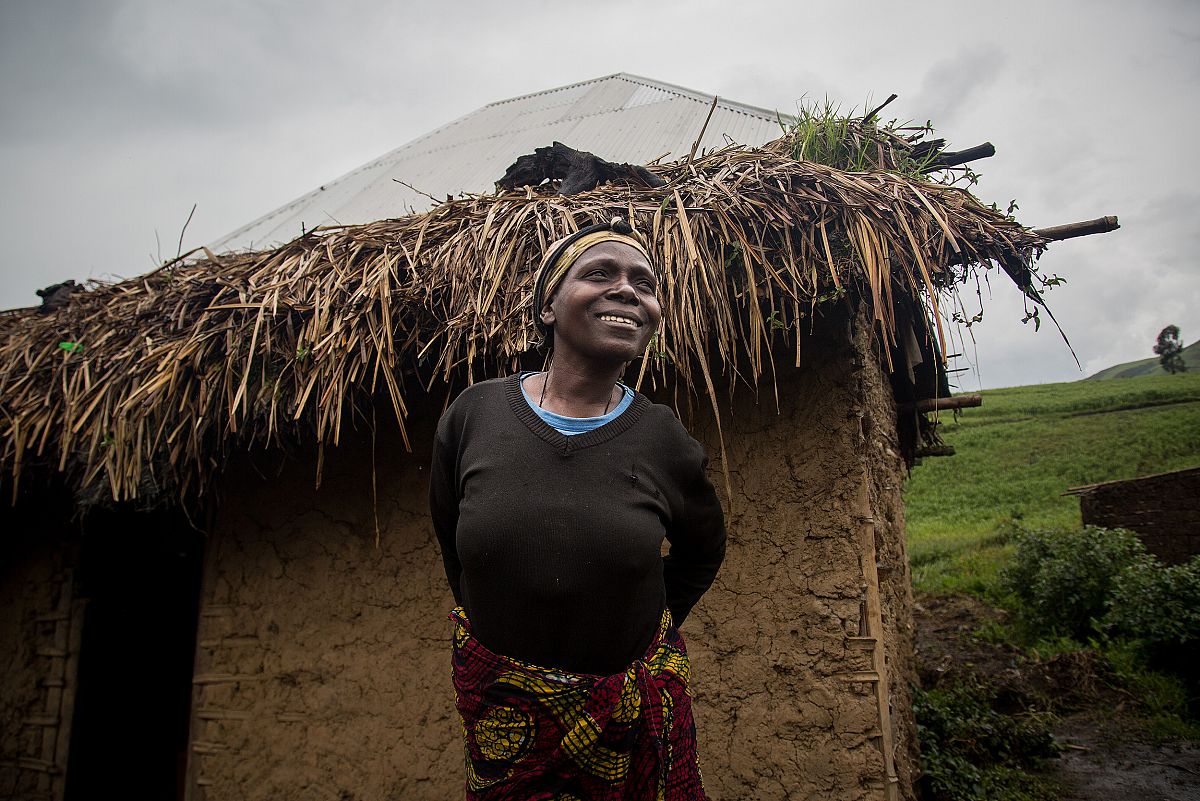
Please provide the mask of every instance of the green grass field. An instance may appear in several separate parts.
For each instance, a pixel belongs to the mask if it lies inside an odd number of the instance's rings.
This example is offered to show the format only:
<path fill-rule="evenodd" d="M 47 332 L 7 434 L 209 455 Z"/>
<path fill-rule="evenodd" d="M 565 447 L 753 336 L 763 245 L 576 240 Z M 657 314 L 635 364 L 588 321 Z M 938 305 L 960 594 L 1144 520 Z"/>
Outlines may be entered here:
<path fill-rule="evenodd" d="M 905 489 L 909 551 L 916 589 L 937 592 L 965 591 L 987 597 L 993 593 L 995 575 L 1010 553 L 1004 523 L 1016 520 L 1030 526 L 1079 524 L 1079 498 L 1061 495 L 1068 488 L 1104 481 L 1200 466 L 1200 373 L 1183 374 L 1017 387 L 983 392 L 983 407 L 961 411 L 957 421 L 949 412 L 942 415 L 941 435 L 957 452 L 953 457 L 929 458 L 914 469 Z"/>

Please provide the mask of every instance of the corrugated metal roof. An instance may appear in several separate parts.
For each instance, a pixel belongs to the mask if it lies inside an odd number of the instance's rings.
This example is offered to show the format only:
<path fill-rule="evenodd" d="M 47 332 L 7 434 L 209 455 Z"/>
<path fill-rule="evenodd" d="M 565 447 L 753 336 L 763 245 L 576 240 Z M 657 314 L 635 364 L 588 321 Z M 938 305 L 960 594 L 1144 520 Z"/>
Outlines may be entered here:
<path fill-rule="evenodd" d="M 210 245 L 216 251 L 261 248 L 287 241 L 316 226 L 335 223 L 360 223 L 400 216 L 427 208 L 432 203 L 421 191 L 438 198 L 463 192 L 487 192 L 515 159 L 556 140 L 616 162 L 645 163 L 658 157 L 677 158 L 687 155 L 708 114 L 714 96 L 624 73 L 622 73 L 492 103 L 414 140 L 282 206 Z M 714 149 L 729 140 L 748 145 L 760 145 L 780 135 L 779 113 L 720 99 L 700 146 Z"/>

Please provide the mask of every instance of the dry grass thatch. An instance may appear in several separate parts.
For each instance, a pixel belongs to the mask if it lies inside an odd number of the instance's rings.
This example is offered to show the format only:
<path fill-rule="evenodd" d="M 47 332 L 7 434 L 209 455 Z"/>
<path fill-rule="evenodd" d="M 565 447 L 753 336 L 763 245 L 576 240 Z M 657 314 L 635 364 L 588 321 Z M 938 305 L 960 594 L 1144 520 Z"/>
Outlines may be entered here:
<path fill-rule="evenodd" d="M 406 418 L 406 394 L 464 374 L 473 379 L 511 369 L 535 337 L 527 311 L 533 270 L 546 243 L 576 228 L 619 212 L 640 221 L 662 273 L 663 325 L 638 380 L 662 380 L 668 371 L 714 396 L 715 373 L 757 382 L 776 358 L 799 358 L 797 328 L 823 302 L 847 293 L 865 302 L 885 343 L 893 337 L 894 296 L 920 297 L 935 310 L 940 296 L 996 263 L 1032 265 L 1046 241 L 957 188 L 883 172 L 851 173 L 789 158 L 787 142 L 760 150 L 733 147 L 656 170 L 671 182 L 665 188 L 638 189 L 610 186 L 569 198 L 527 190 L 450 200 L 425 213 L 369 224 L 318 229 L 277 249 L 256 253 L 214 255 L 170 264 L 145 276 L 75 294 L 66 308 L 46 314 L 26 310 L 0 321 L 0 467 L 13 485 L 31 461 L 68 471 L 76 488 L 106 484 L 114 499 L 134 498 L 149 486 L 190 494 L 202 491 L 220 456 L 231 444 L 268 443 L 295 436 L 313 444 L 337 443 L 350 406 L 374 393 L 386 396 L 402 429 Z"/>

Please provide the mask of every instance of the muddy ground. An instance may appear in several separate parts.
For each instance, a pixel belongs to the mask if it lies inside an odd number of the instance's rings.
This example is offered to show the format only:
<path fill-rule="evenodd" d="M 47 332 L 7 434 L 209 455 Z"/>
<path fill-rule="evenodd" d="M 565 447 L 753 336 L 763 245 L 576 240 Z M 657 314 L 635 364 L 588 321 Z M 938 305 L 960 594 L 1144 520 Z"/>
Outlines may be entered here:
<path fill-rule="evenodd" d="M 1043 660 L 1007 644 L 986 642 L 975 633 L 1005 619 L 1006 613 L 967 596 L 918 596 L 915 608 L 918 671 L 923 688 L 929 689 L 973 677 L 997 689 L 997 706 L 1007 713 L 1039 708 L 1057 714 L 1054 734 L 1063 752 L 1047 766 L 1047 773 L 1067 790 L 1063 801 L 1200 801 L 1200 742 L 1155 742 L 1146 736 L 1131 697 L 1121 689 L 1098 660 L 1085 653 L 1059 655 Z"/>

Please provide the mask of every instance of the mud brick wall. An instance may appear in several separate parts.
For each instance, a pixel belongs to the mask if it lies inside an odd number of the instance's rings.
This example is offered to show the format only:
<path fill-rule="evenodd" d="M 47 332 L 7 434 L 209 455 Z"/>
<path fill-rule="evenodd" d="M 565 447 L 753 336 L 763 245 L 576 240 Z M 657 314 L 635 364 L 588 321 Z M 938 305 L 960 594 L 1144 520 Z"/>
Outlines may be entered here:
<path fill-rule="evenodd" d="M 1123 481 L 1100 484 L 1080 495 L 1081 512 L 1083 523 L 1110 528 L 1123 528 L 1135 531 L 1150 551 L 1169 564 L 1183 563 L 1200 552 L 1200 468 L 1186 470 Z"/>
<path fill-rule="evenodd" d="M 205 569 L 195 683 L 188 797 L 195 801 L 394 798 L 441 800 L 460 797 L 463 776 L 460 734 L 449 680 L 450 598 L 425 508 L 427 447 L 440 402 L 414 411 L 413 455 L 382 424 L 374 449 L 378 504 L 373 504 L 370 436 L 346 434 L 347 444 L 326 453 L 324 483 L 313 492 L 313 459 L 274 464 L 260 457 L 228 474 Z M 727 561 L 714 586 L 683 626 L 691 650 L 703 772 L 713 801 L 796 798 L 884 799 L 888 790 L 884 742 L 890 742 L 898 795 L 911 798 L 913 726 L 908 707 L 911 613 L 900 504 L 900 462 L 886 382 L 865 336 L 843 320 L 823 321 L 802 343 L 802 367 L 778 370 L 779 409 L 768 379 L 758 393 L 739 385 L 732 400 L 718 387 L 732 496 Z M 720 446 L 707 397 L 701 396 L 687 425 L 710 449 L 713 482 L 722 489 Z M 876 638 L 887 655 L 885 696 L 892 704 L 887 738 L 881 728 Z M 871 615 L 866 569 L 877 572 L 881 589 Z"/>

